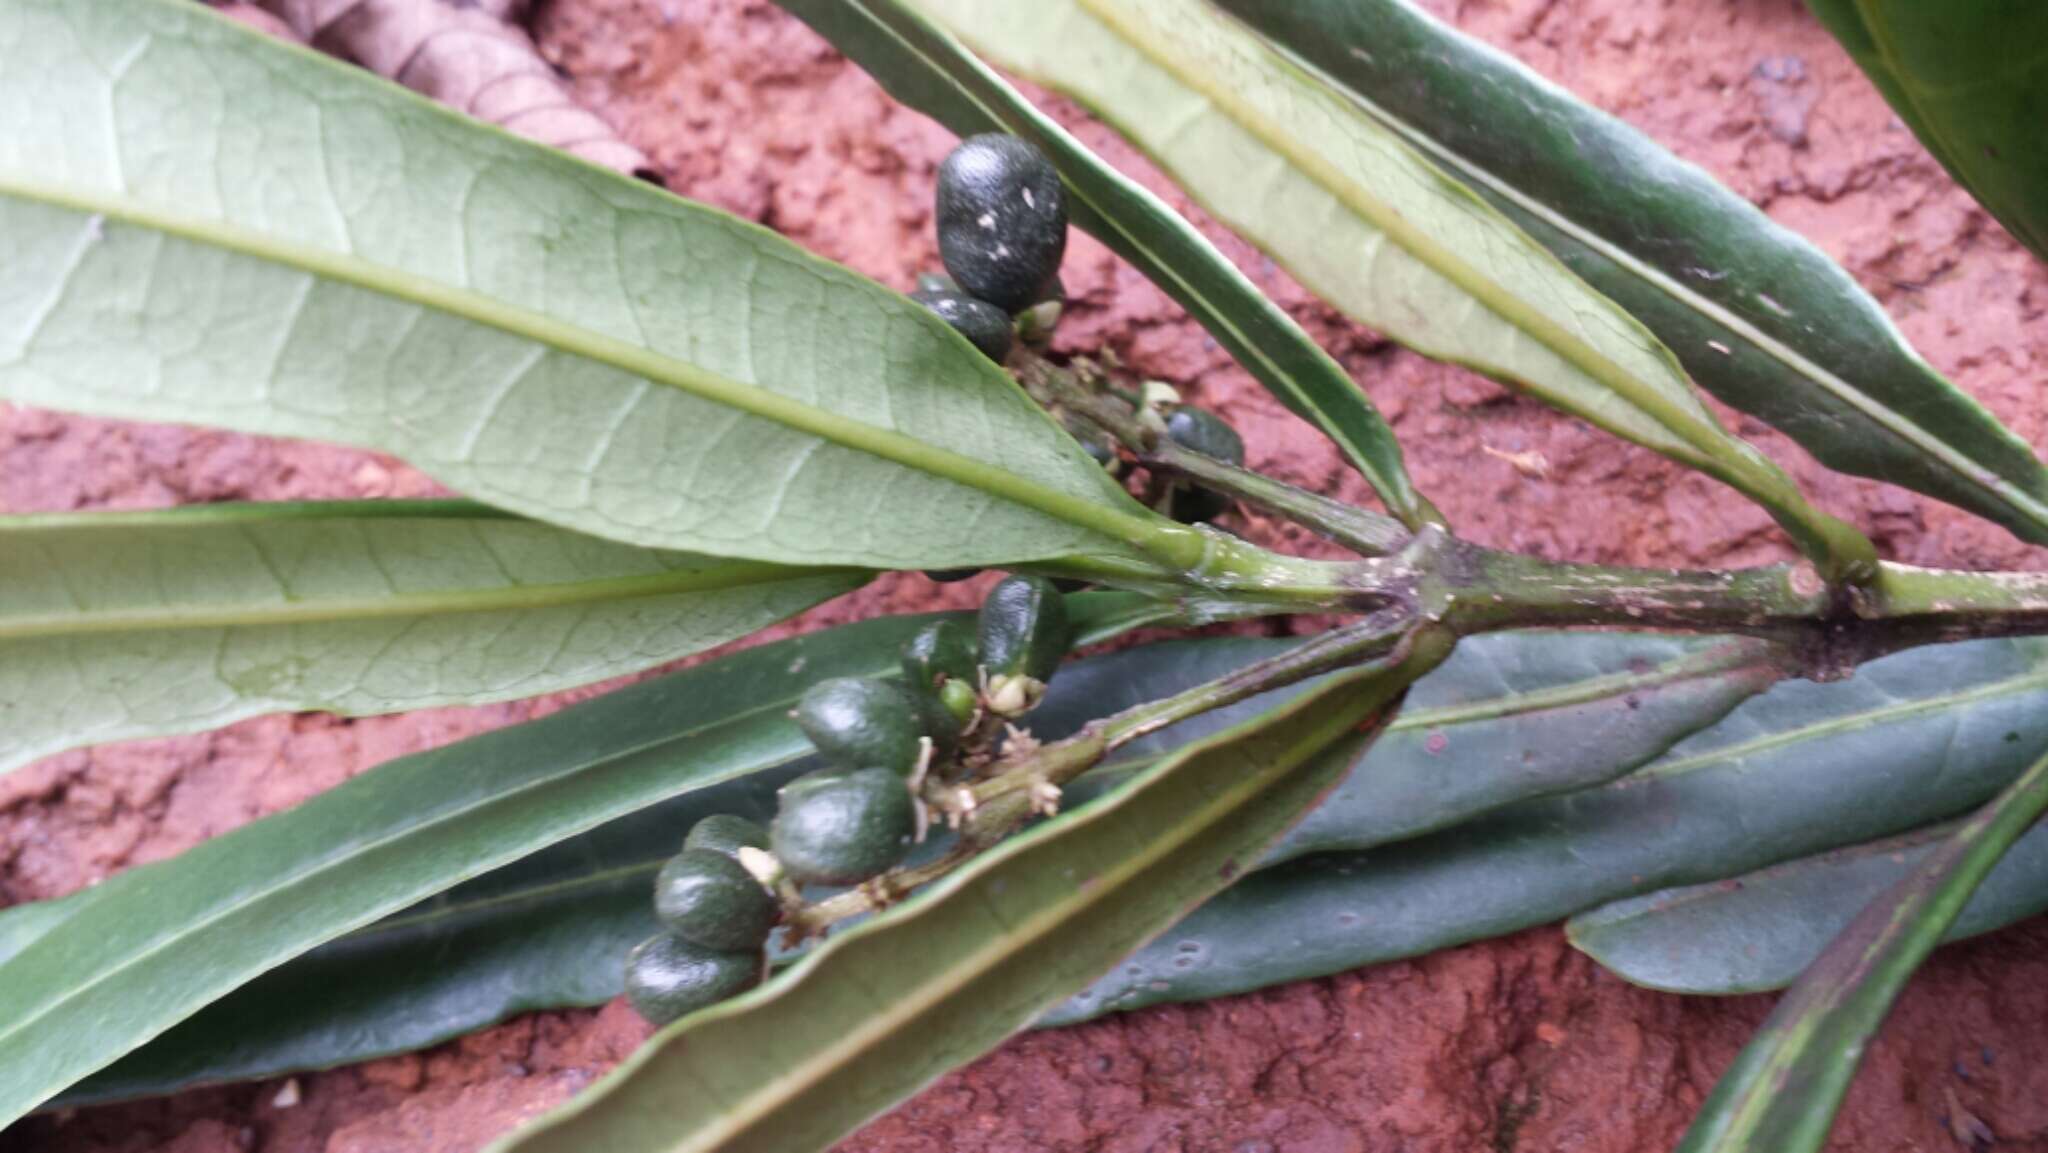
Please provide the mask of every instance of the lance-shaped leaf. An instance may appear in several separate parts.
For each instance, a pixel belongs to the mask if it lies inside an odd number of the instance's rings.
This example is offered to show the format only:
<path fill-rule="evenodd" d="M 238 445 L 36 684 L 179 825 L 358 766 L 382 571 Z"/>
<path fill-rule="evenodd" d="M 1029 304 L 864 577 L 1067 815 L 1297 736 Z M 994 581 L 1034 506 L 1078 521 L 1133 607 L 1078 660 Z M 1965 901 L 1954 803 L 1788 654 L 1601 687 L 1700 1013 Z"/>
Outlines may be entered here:
<path fill-rule="evenodd" d="M 560 1110 L 494 1148 L 526 1150 L 757 1150 L 796 1153 L 822 1148 L 945 1072 L 987 1051 L 1227 880 L 1345 771 L 1355 743 L 1448 645 L 1428 637 L 1408 656 L 1334 676 L 1280 708 L 1170 756 L 1123 788 L 998 846 L 911 901 L 839 936 L 762 990 L 687 1017 L 661 1032 L 618 1070 Z"/>
<path fill-rule="evenodd" d="M 631 672 L 733 640 L 862 584 L 865 573 L 725 560 L 616 544 L 456 501 L 194 506 L 177 510 L 0 518 L 0 771 L 61 749 L 97 742 L 197 731 L 266 712 L 316 710 L 358 715 L 528 696 Z"/>
<path fill-rule="evenodd" d="M 709 811 L 729 811 L 765 820 L 773 811 L 772 787 L 801 766 L 782 768 L 705 790 L 607 824 L 333 943 L 260 978 L 59 1099 L 62 1105 L 166 1092 L 190 1085 L 324 1067 L 435 1044 L 524 1010 L 599 1003 L 620 992 L 620 956 L 655 929 L 648 894 L 655 872 L 675 848 L 676 832 Z M 1548 632 L 1472 637 L 1419 683 L 1363 761 L 1265 859 L 1331 843 L 1361 845 L 1412 833 L 1523 798 L 1617 776 L 1717 718 L 1772 676 L 1764 646 L 1685 638 Z M 1147 645 L 1065 666 L 1029 722 L 1035 735 L 1057 739 L 1096 717 L 1176 693 L 1300 642 L 1254 638 L 1200 638 Z M 1288 688 L 1175 725 L 1126 747 L 1145 762 L 1277 706 L 1300 690 Z M 1089 774 L 1068 791 L 1081 800 L 1141 769 Z M 13 918 L 39 906 L 0 913 L 0 951 Z"/>
<path fill-rule="evenodd" d="M 1717 425 L 1672 355 L 1647 329 L 1585 283 L 1504 217 L 1390 131 L 1200 0 L 1052 0 L 1026 5 L 957 0 L 914 0 L 991 59 L 1076 98 L 1147 152 L 1213 214 L 1264 249 L 1311 289 L 1354 318 L 1428 355 L 1465 364 L 1529 391 L 1556 406 L 1716 477 L 1761 503 L 1824 569 L 1844 574 L 1875 561 L 1874 548 L 1849 526 L 1810 508 L 1778 467 Z"/>
<path fill-rule="evenodd" d="M 2037 4 L 1917 4 L 1907 0 L 1808 0 L 1808 5 L 1846 49 L 1922 143 L 1977 200 L 2037 255 L 2048 260 L 2048 158 L 2040 146 L 2040 130 L 2048 99 L 2048 71 L 2041 66 L 2040 46 L 2048 40 L 2048 10 Z"/>
<path fill-rule="evenodd" d="M 1444 832 L 1363 852 L 1317 854 L 1257 873 L 1217 897 L 1046 1020 L 1057 1024 L 1161 1001 L 1201 999 L 1339 971 L 1548 923 L 1629 895 L 1732 877 L 1770 864 L 1901 832 L 1966 811 L 2011 781 L 2048 739 L 2048 648 L 2031 640 L 1974 642 L 1912 650 L 1863 665 L 1852 679 L 1835 683 L 1781 682 L 1633 775 L 1599 788 L 1518 804 Z"/>
<path fill-rule="evenodd" d="M 135 419 L 183 421 L 388 450 L 468 495 L 570 528 L 635 544 L 786 563 L 931 568 L 1129 551 L 1134 544 L 1196 558 L 1202 540 L 1141 508 L 1008 378 L 926 309 L 747 222 L 480 125 L 362 71 L 271 39 L 176 0 L 25 0 L 0 8 L 0 399 Z"/>
<path fill-rule="evenodd" d="M 787 770 L 812 750 L 787 713 L 806 687 L 830 677 L 896 675 L 902 642 L 933 616 L 883 618 L 779 642 L 629 687 L 543 718 L 386 763 L 294 808 L 206 842 L 171 860 L 130 870 L 65 900 L 0 915 L 0 991 L 0 1051 L 20 1055 L 0 1063 L 0 1126 L 280 963 L 442 891 L 627 813 L 750 775 Z M 1138 597 L 1109 593 L 1072 598 L 1076 644 L 1096 642 L 1158 615 Z"/>
<path fill-rule="evenodd" d="M 1905 878 L 1866 907 L 1792 987 L 1713 1090 L 1678 1147 L 1678 1153 L 1739 1153 L 1767 1149 L 1777 1153 L 1817 1153 L 1825 1143 L 1836 1112 L 1869 1043 L 1912 974 L 1934 949 L 1980 883 L 2007 850 L 2048 808 L 2048 756 L 2042 756 L 2000 795 L 1959 827 Z"/>
<path fill-rule="evenodd" d="M 1221 0 L 1222 5 L 1356 96 L 1360 113 L 1400 135 L 1484 198 L 1591 284 L 1657 333 L 1696 382 L 1720 399 L 1785 431 L 1826 465 L 1915 489 L 1985 516 L 2033 543 L 2048 543 L 2048 470 L 2025 442 L 1919 358 L 1875 301 L 1819 249 L 1625 123 L 1588 106 L 1509 56 L 1438 22 L 1406 0 Z M 2041 150 L 2027 147 L 2011 163 L 2034 163 Z"/>
<path fill-rule="evenodd" d="M 1856 913 L 1924 864 L 1960 824 L 1951 823 L 1763 869 L 1726 881 L 1674 889 L 1616 902 L 1578 915 L 1566 924 L 1572 943 L 1625 980 L 1651 988 L 1690 994 L 1734 995 L 1775 990 L 1791 984 L 1850 923 Z M 2035 827 L 2012 846 L 1978 888 L 1942 939 L 1954 941 L 1995 931 L 2048 909 L 2048 827 Z"/>
<path fill-rule="evenodd" d="M 1198 231 L 1158 197 L 1110 167 L 949 36 L 911 11 L 902 0 L 777 0 L 881 82 L 892 95 L 964 136 L 998 130 L 1033 140 L 1057 166 L 1069 190 L 1071 219 L 1119 254 L 1176 301 L 1281 402 L 1328 434 L 1365 476 L 1390 509 L 1413 527 L 1432 514 L 1413 490 L 1392 431 L 1347 373 Z"/>

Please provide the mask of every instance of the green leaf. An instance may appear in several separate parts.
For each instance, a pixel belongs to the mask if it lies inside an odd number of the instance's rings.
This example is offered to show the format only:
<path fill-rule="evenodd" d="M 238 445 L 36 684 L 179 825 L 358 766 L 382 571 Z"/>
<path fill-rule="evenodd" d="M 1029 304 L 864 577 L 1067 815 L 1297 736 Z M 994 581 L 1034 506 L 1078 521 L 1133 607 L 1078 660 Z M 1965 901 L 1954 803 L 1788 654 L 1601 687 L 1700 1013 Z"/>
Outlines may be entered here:
<path fill-rule="evenodd" d="M 992 1048 L 1042 1008 L 1080 987 L 1191 904 L 1228 882 L 1241 861 L 1279 833 L 1346 769 L 1359 733 L 1449 646 L 1424 640 L 1409 657 L 1336 675 L 1284 706 L 1168 757 L 1125 787 L 998 846 L 912 900 L 831 940 L 788 973 L 755 992 L 689 1016 L 664 1030 L 606 1079 L 543 1120 L 492 1147 L 505 1150 L 771 1150 L 782 1153 L 821 1149 L 948 1070 Z"/>
<path fill-rule="evenodd" d="M 1111 168 L 950 37 L 895 0 L 777 0 L 871 74 L 896 98 L 936 119 L 961 136 L 997 130 L 1031 139 L 1053 160 L 1069 188 L 1073 221 L 1120 255 L 1180 304 L 1283 404 L 1330 436 L 1372 485 L 1390 510 L 1413 527 L 1434 515 L 1414 491 L 1391 429 L 1346 372 L 1186 220 L 1153 194 Z"/>
<path fill-rule="evenodd" d="M 1514 59 L 1435 20 L 1406 0 L 1221 0 L 1222 5 L 1354 95 L 1362 115 L 1388 128 L 1465 183 L 1583 278 L 1648 326 L 1675 354 L 1693 379 L 1720 399 L 1785 431 L 1827 466 L 1916 489 L 1985 516 L 2035 544 L 2048 543 L 2048 470 L 2024 441 L 1918 357 L 1874 300 L 1820 250 L 1622 121 L 1588 106 Z M 1896 6 L 1954 21 L 1959 9 L 1906 4 Z M 2034 163 L 2040 149 L 2028 147 L 2012 163 Z"/>
<path fill-rule="evenodd" d="M 868 574 L 731 561 L 615 544 L 458 502 L 386 502 L 196 506 L 166 511 L 0 517 L 0 770 L 76 745 L 201 730 L 265 712 L 319 710 L 356 715 L 524 697 L 632 672 L 740 637 L 862 584 Z"/>
<path fill-rule="evenodd" d="M 1201 537 L 1139 507 L 1005 375 L 924 308 L 751 224 L 477 124 L 352 67 L 289 46 L 175 0 L 24 0 L 0 8 L 0 399 L 133 419 L 182 421 L 391 451 L 465 494 L 565 527 L 629 543 L 786 563 L 929 569 L 1153 549 L 1181 560 L 1201 554 Z"/>
<path fill-rule="evenodd" d="M 192 1086 L 320 1068 L 426 1047 L 528 1010 L 599 1003 L 619 994 L 623 954 L 654 930 L 649 894 L 655 874 L 696 820 L 712 812 L 739 813 L 765 822 L 774 812 L 776 787 L 817 764 L 807 744 L 763 741 L 749 773 L 638 810 L 498 868 L 313 950 L 247 983 L 53 1101 L 64 1107 L 164 1093 Z M 1168 661 L 1133 661 L 1139 649 L 1083 660 L 1063 668 L 1033 724 L 1048 738 L 1065 735 L 1089 720 L 1124 707 L 1134 668 L 1150 671 L 1153 697 L 1171 694 L 1288 645 L 1282 642 L 1221 640 L 1229 659 L 1175 650 Z M 828 661 L 809 676 L 896 676 L 898 643 L 925 616 L 863 631 L 819 633 L 793 654 L 778 646 L 765 664 Z M 64 898 L 0 910 L 0 964 L 98 892 L 92 888 Z M 1145 622 L 1125 594 L 1085 594 L 1068 599 L 1080 644 L 1091 644 Z M 723 727 L 700 730 L 700 739 L 715 749 L 762 731 L 793 700 L 797 687 L 776 688 L 761 707 Z M 1145 748 L 1163 749 L 1165 733 L 1148 738 Z M 752 666 L 715 665 L 744 677 Z M 1241 704 L 1238 718 L 1258 710 Z"/>
<path fill-rule="evenodd" d="M 1113 1010 L 1224 995 L 1394 959 L 1548 923 L 1628 895 L 1729 878 L 1773 863 L 1901 832 L 1958 814 L 1988 798 L 2022 771 L 2032 750 L 2048 744 L 2048 647 L 2039 641 L 1997 640 L 1915 649 L 1864 665 L 1848 680 L 1828 684 L 1782 681 L 1639 772 L 1602 787 L 1517 804 L 1447 831 L 1362 852 L 1317 854 L 1256 873 L 1207 904 L 1092 989 L 1048 1015 L 1047 1023 L 1067 1023 Z"/>
<path fill-rule="evenodd" d="M 1566 927 L 1573 944 L 1625 980 L 1654 989 L 1691 994 L 1734 995 L 1781 989 L 1792 983 L 1850 923 L 1855 913 L 1922 865 L 1960 825 L 1951 823 L 1778 865 L 1718 883 L 1667 890 L 1606 905 L 1571 918 Z M 1974 894 L 1942 940 L 1955 941 L 2000 929 L 2048 909 L 2048 827 L 2037 827 L 2015 843 Z"/>
<path fill-rule="evenodd" d="M 1678 1146 L 1678 1153 L 1736 1153 L 1767 1149 L 1777 1153 L 1817 1153 L 1826 1142 L 1836 1112 L 1870 1041 L 1908 980 L 1934 948 L 1999 858 L 2048 808 L 2048 755 L 2044 755 L 1995 799 L 1968 820 L 1893 888 L 1869 904 L 1792 987 L 1716 1086 Z"/>
<path fill-rule="evenodd" d="M 2048 104 L 2048 69 L 2042 65 L 2041 46 L 2048 41 L 2048 10 L 2037 4 L 1959 3 L 1932 5 L 1906 0 L 1808 0 L 1808 6 L 1847 50 L 1917 137 L 1957 180 L 2019 240 L 2048 260 L 2048 159 L 2040 145 L 2040 129 Z"/>
<path fill-rule="evenodd" d="M 201 844 L 171 860 L 132 869 L 73 897 L 0 915 L 0 967 L 0 1051 L 22 1055 L 0 1063 L 0 1126 L 282 962 L 442 891 L 609 821 L 673 797 L 793 765 L 812 750 L 786 712 L 806 687 L 826 678 L 893 674 L 902 642 L 933 616 L 882 618 L 764 646 L 625 688 L 543 718 L 386 763 L 294 808 Z M 1077 644 L 1092 643 L 1146 618 L 1127 594 L 1071 597 Z"/>
<path fill-rule="evenodd" d="M 1848 574 L 1875 563 L 1874 548 L 1850 527 L 1810 508 L 1777 466 L 1717 425 L 1670 352 L 1647 329 L 1583 282 L 1504 217 L 1390 131 L 1198 0 L 1053 0 L 1027 5 L 958 0 L 914 0 L 991 59 L 1077 99 L 1147 152 L 1213 214 L 1267 251 L 1305 285 L 1357 320 L 1432 357 L 1459 362 L 1530 391 L 1547 402 L 1721 479 L 1762 504 L 1826 570 Z"/>
<path fill-rule="evenodd" d="M 710 788 L 614 821 L 341 939 L 254 981 L 58 1100 L 70 1104 L 167 1092 L 190 1085 L 324 1067 L 435 1044 L 524 1010 L 597 1003 L 619 994 L 619 957 L 654 929 L 647 893 L 681 831 L 707 812 L 727 811 L 762 819 L 773 814 L 773 788 L 801 764 Z M 1512 800 L 1611 778 L 1649 759 L 1683 735 L 1710 723 L 1770 678 L 1766 648 L 1752 643 L 1608 634 L 1510 633 L 1471 638 L 1410 690 L 1407 702 L 1364 760 L 1266 858 L 1335 843 L 1358 845 L 1421 831 Z M 1100 716 L 1184 690 L 1300 642 L 1258 638 L 1199 638 L 1154 644 L 1075 662 L 1062 669 L 1030 723 L 1035 735 L 1053 740 Z M 1147 761 L 1272 709 L 1296 693 L 1290 688 L 1175 725 L 1126 747 Z M 1134 774 L 1137 769 L 1089 774 L 1068 791 L 1078 801 Z M 0 950 L 7 938 L 10 913 L 0 913 Z"/>

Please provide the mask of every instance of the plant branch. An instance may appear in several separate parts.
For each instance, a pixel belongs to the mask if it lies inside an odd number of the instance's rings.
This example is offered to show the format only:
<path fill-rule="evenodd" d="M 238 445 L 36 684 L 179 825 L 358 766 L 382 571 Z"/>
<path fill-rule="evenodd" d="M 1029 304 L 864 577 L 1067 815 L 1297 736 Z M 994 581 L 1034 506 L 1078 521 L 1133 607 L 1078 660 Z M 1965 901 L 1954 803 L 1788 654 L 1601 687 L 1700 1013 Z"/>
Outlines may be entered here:
<path fill-rule="evenodd" d="M 784 923 L 800 937 L 820 933 L 837 921 L 885 907 L 964 863 L 982 849 L 1001 840 L 1035 814 L 1056 806 L 1059 790 L 1122 745 L 1178 722 L 1318 675 L 1401 651 L 1412 636 L 1403 614 L 1391 613 L 1366 618 L 1317 636 L 1296 647 L 1170 697 L 1142 704 L 1093 722 L 1069 738 L 1035 747 L 994 767 L 994 776 L 975 785 L 927 783 L 922 800 L 960 822 L 960 842 L 934 862 L 893 872 L 864 885 L 800 909 Z"/>

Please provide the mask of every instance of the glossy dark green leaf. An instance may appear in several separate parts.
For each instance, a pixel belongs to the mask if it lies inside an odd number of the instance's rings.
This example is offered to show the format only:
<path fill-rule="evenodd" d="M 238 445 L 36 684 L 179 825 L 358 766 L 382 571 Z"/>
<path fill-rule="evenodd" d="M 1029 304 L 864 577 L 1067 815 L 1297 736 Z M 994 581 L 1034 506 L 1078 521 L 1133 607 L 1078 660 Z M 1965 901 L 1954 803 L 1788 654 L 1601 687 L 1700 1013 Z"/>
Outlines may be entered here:
<path fill-rule="evenodd" d="M 1959 825 L 1951 822 L 1908 834 L 1777 865 L 1725 881 L 1662 891 L 1605 905 L 1572 918 L 1566 927 L 1572 943 L 1622 978 L 1645 987 L 1690 994 L 1734 995 L 1781 989 L 1792 983 L 1850 923 L 1856 912 L 1922 865 Z M 2048 826 L 2034 828 L 2013 845 L 1979 887 L 1943 939 L 1953 941 L 1987 933 L 2048 910 Z"/>
<path fill-rule="evenodd" d="M 1406 0 L 1218 0 L 1227 8 L 1353 95 L 1365 113 L 1403 135 L 1662 338 L 1695 381 L 1725 402 L 1779 427 L 1830 467 L 1910 487 L 1983 515 L 2033 543 L 2048 543 L 2048 472 L 2029 446 L 1916 355 L 1875 301 L 1821 251 L 1626 124 L 1579 101 L 1512 58 L 1441 24 Z M 1952 6 L 1904 2 L 1890 6 L 1949 15 Z M 1955 8 L 1989 11 L 1992 5 L 1966 3 Z"/>
<path fill-rule="evenodd" d="M 765 646 L 618 691 L 544 718 L 387 763 L 293 809 L 202 844 L 170 861 L 135 868 L 71 898 L 0 911 L 0 1041 L 34 1058 L 0 1063 L 0 1117 L 10 1117 L 162 1032 L 235 988 L 322 943 L 612 819 L 676 797 L 678 820 L 694 806 L 756 801 L 811 751 L 786 712 L 808 685 L 836 676 L 897 675 L 900 643 L 932 616 L 883 618 Z M 642 842 L 628 838 L 627 848 L 587 843 L 480 880 L 463 895 L 411 909 L 415 928 L 387 923 L 338 948 L 341 972 L 359 973 L 367 954 L 390 945 L 402 962 L 447 947 L 444 929 L 482 946 L 493 938 L 475 913 L 547 905 L 556 895 L 530 884 L 534 867 L 578 881 L 616 866 Z M 133 1085 L 185 1083 L 270 1061 L 303 1061 L 307 1040 L 272 1033 L 197 1059 L 177 1044 L 87 1094 L 100 1098 L 135 1091 Z M 1069 599 L 1077 644 L 1092 643 L 1158 617 L 1158 609 L 1129 594 L 1085 594 Z M 388 995 L 388 987 L 317 985 L 323 1005 Z M 250 1001 L 224 1011 L 229 1021 L 261 1020 L 262 985 Z M 447 987 L 417 989 L 423 1012 Z M 580 977 L 586 982 L 616 982 L 615 972 Z M 672 829 L 672 855 L 687 823 Z M 308 989 L 281 975 L 282 989 Z"/>
<path fill-rule="evenodd" d="M 1517 804 L 1450 830 L 1364 852 L 1315 854 L 1251 875 L 1139 952 L 1109 978 L 1049 1015 L 1052 1024 L 1161 1001 L 1201 999 L 1321 975 L 1547 923 L 1629 895 L 1732 877 L 1770 864 L 1901 832 L 1966 811 L 2011 781 L 2048 740 L 2048 648 L 2041 642 L 1999 640 L 1916 649 L 1869 663 L 1848 680 L 1827 684 L 1783 681 L 1638 772 L 1606 786 Z"/>
<path fill-rule="evenodd" d="M 738 562 L 607 542 L 462 502 L 390 501 L 319 504 L 226 504 L 157 511 L 0 517 L 0 771 L 62 749 L 98 742 L 197 731 L 266 712 L 320 710 L 356 715 L 524 697 L 633 672 L 743 636 L 864 583 L 867 573 Z"/>
<path fill-rule="evenodd" d="M 1427 355 L 1466 364 L 1601 427 L 1720 479 L 1766 508 L 1826 573 L 1850 575 L 1874 566 L 1876 551 L 1855 529 L 1811 507 L 1780 468 L 1720 425 L 1659 339 L 1388 126 L 1370 117 L 1202 0 L 1039 0 L 1027 5 L 960 0 L 913 0 L 990 60 L 1073 97 L 1133 141 L 1216 217 L 1270 254 L 1306 286 L 1351 317 Z"/>
<path fill-rule="evenodd" d="M 779 0 L 780 5 L 807 23 L 872 75 L 895 97 L 963 135 L 999 130 L 1032 139 L 1055 162 L 1070 190 L 1072 218 L 1174 298 L 1282 403 L 1332 437 L 1394 512 L 1412 526 L 1428 515 L 1426 503 L 1413 490 L 1392 431 L 1345 371 L 1192 226 L 1157 197 L 1107 165 L 953 40 L 895 0 Z"/>
<path fill-rule="evenodd" d="M 2048 44 L 2048 8 L 2036 3 L 1962 0 L 1931 4 L 1907 0 L 1808 0 L 1808 5 L 1848 51 L 1922 143 L 2017 239 L 2048 260 L 2048 153 L 2042 149 L 2042 125 L 2048 122 L 2048 66 L 2043 65 L 2042 44 Z"/>
<path fill-rule="evenodd" d="M 1153 550 L 1199 552 L 1194 534 L 1140 507 L 1005 374 L 926 309 L 753 224 L 480 124 L 339 61 L 291 47 L 182 0 L 17 0 L 0 7 L 0 399 L 131 419 L 198 423 L 392 452 L 462 492 L 556 525 L 629 543 L 790 564 L 930 569 Z"/>
<path fill-rule="evenodd" d="M 2001 794 L 1957 828 L 1896 885 L 1868 904 L 1792 987 L 1713 1090 L 1678 1147 L 1678 1153 L 1818 1153 L 1827 1140 L 1836 1113 L 1867 1048 L 1905 984 L 1940 941 L 1979 884 L 2007 850 L 2048 808 L 2048 756 L 2042 756 Z"/>
<path fill-rule="evenodd" d="M 681 830 L 707 811 L 729 811 L 764 819 L 773 812 L 772 786 L 805 766 L 799 764 L 711 788 L 614 821 L 342 939 L 253 982 L 61 1099 L 69 1103 L 165 1092 L 188 1085 L 322 1067 L 435 1044 L 526 1009 L 598 1003 L 619 993 L 619 956 L 653 930 L 648 889 Z M 1611 779 L 1708 724 L 1771 678 L 1767 649 L 1756 644 L 1618 634 L 1510 633 L 1471 638 L 1411 690 L 1407 703 L 1368 756 L 1267 858 L 1336 843 L 1360 845 L 1420 831 L 1520 798 Z M 1062 669 L 1030 723 L 1047 740 L 1071 733 L 1090 719 L 1180 691 L 1299 642 L 1251 638 L 1201 638 L 1165 642 L 1078 661 Z M 1270 709 L 1300 690 L 1284 690 L 1150 734 L 1125 750 L 1148 761 Z M 1077 801 L 1100 793 L 1103 781 L 1128 779 L 1129 771 L 1091 774 L 1069 792 Z M 14 914 L 0 914 L 0 950 Z"/>
<path fill-rule="evenodd" d="M 762 989 L 686 1017 L 653 1038 L 611 1075 L 548 1117 L 492 1146 L 498 1150 L 804 1152 L 823 1148 L 945 1072 L 985 1052 L 1229 879 L 1343 772 L 1363 729 L 1386 714 L 1404 686 L 1449 648 L 1426 640 L 1404 659 L 1336 674 L 1288 703 L 1167 757 L 1116 791 L 1003 843 L 899 907 L 839 935 Z"/>

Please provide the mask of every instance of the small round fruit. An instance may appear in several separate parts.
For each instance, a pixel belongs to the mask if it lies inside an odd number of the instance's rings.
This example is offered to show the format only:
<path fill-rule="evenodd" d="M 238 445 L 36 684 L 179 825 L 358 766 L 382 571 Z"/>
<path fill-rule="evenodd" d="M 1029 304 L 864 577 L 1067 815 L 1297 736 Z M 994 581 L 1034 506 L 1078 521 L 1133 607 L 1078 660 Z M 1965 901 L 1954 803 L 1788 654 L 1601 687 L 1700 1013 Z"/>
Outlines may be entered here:
<path fill-rule="evenodd" d="M 1175 442 L 1192 451 L 1241 466 L 1245 458 L 1245 449 L 1241 437 L 1231 426 L 1209 411 L 1191 405 L 1180 405 L 1167 417 L 1167 433 Z"/>
<path fill-rule="evenodd" d="M 982 134 L 965 139 L 942 163 L 937 179 L 936 224 L 940 255 L 950 276 L 968 293 L 1013 315 L 1043 299 L 1054 283 L 1067 241 L 1067 218 L 1063 189 L 1055 169 L 1035 146 L 1017 137 L 1001 134 Z"/>
<path fill-rule="evenodd" d="M 962 680 L 947 680 L 938 690 L 938 699 L 960 726 L 965 726 L 971 721 L 978 704 L 978 692 L 973 684 Z"/>
<path fill-rule="evenodd" d="M 1014 328 L 1009 316 L 993 305 L 960 292 L 927 292 L 921 290 L 911 296 L 964 336 L 984 355 L 998 364 L 1004 363 L 1013 345 Z"/>
<path fill-rule="evenodd" d="M 997 676 L 1023 676 L 1048 681 L 1068 648 L 1070 634 L 1064 601 L 1054 584 L 1041 577 L 1016 575 L 1006 578 L 992 589 L 981 606 L 978 622 L 980 656 L 992 683 Z"/>
<path fill-rule="evenodd" d="M 715 951 L 739 951 L 760 948 L 767 940 L 781 912 L 777 901 L 761 883 L 734 858 L 708 849 L 687 849 L 665 863 L 657 875 L 654 898 L 656 915 L 670 932 L 691 944 Z"/>
<path fill-rule="evenodd" d="M 738 848 L 747 847 L 766 850 L 767 844 L 767 830 L 758 822 L 732 814 L 712 814 L 698 821 L 687 835 L 683 845 L 684 850 L 710 850 L 731 857 L 736 856 Z"/>
<path fill-rule="evenodd" d="M 704 949 L 663 932 L 642 942 L 627 955 L 624 991 L 635 1010 L 649 1022 L 661 1026 L 759 985 L 765 969 L 761 952 L 723 952 Z"/>
<path fill-rule="evenodd" d="M 871 768 L 845 773 L 828 770 L 808 774 L 782 787 L 779 811 L 771 826 L 771 848 L 791 878 L 803 883 L 852 884 L 877 876 L 902 861 L 910 849 L 916 826 L 914 801 L 902 778 L 886 769 Z"/>
<path fill-rule="evenodd" d="M 903 648 L 901 661 L 907 684 L 914 689 L 932 690 L 945 681 L 964 681 L 971 686 L 976 682 L 979 657 L 973 628 L 961 620 L 949 618 L 929 623 L 912 636 Z"/>
<path fill-rule="evenodd" d="M 821 682 L 803 694 L 796 711 L 797 724 L 828 762 L 845 769 L 880 765 L 905 776 L 913 770 L 921 754 L 920 737 L 927 736 L 924 711 L 904 686 L 877 679 L 840 678 Z"/>

